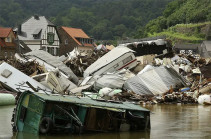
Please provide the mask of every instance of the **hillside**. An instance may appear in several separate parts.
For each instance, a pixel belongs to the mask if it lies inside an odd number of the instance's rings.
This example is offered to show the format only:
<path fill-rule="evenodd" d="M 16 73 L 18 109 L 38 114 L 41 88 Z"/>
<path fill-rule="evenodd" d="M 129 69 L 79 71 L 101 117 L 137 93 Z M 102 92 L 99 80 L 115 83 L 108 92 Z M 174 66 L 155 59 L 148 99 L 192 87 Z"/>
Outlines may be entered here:
<path fill-rule="evenodd" d="M 165 29 L 161 32 L 157 33 L 149 34 L 147 35 L 151 37 L 158 36 L 166 36 L 168 40 L 169 39 L 174 43 L 199 43 L 204 40 L 207 40 L 209 36 L 210 38 L 211 26 L 211 22 L 204 22 L 204 23 L 186 24 L 178 24 L 174 26 L 167 29 Z"/>
<path fill-rule="evenodd" d="M 167 5 L 166 9 L 164 10 L 163 15 L 158 17 L 158 18 L 152 20 L 145 26 L 144 31 L 140 32 L 139 31 L 139 36 L 150 36 L 165 35 L 170 38 L 175 42 L 187 42 L 194 43 L 207 39 L 207 34 L 209 34 L 208 30 L 209 31 L 211 31 L 210 27 L 211 15 L 211 0 L 175 0 Z"/>
<path fill-rule="evenodd" d="M 115 39 L 127 37 L 133 37 L 137 36 L 139 30 L 142 30 L 145 25 L 151 20 L 161 16 L 164 9 L 167 4 L 174 0 L 0 0 L 0 26 L 11 27 L 16 26 L 31 16 L 35 14 L 47 16 L 46 17 L 55 24 L 59 26 L 68 26 L 72 27 L 81 28 L 89 35 L 97 39 L 107 40 L 108 39 Z"/>

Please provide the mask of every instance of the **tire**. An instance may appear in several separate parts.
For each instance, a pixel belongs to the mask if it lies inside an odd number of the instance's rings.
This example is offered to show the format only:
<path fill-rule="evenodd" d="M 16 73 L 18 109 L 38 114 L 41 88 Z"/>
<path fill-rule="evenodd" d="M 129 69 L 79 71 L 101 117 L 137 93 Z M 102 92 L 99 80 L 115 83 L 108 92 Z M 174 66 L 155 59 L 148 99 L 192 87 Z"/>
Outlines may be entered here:
<path fill-rule="evenodd" d="M 53 127 L 53 122 L 51 118 L 47 117 L 43 117 L 40 123 L 39 129 L 40 133 L 45 134 L 50 133 Z"/>

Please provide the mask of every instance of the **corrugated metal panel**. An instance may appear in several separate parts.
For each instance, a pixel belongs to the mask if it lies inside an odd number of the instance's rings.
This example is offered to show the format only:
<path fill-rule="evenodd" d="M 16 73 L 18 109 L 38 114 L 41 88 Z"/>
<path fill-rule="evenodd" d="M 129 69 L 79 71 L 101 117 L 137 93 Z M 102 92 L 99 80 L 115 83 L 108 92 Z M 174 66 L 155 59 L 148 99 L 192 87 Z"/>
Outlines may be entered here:
<path fill-rule="evenodd" d="M 145 85 L 154 95 L 161 94 L 169 90 L 166 84 L 162 81 L 162 77 L 160 77 L 159 72 L 158 74 L 155 70 L 151 70 L 142 74 L 138 74 L 140 75 L 138 77 L 143 81 Z"/>
<path fill-rule="evenodd" d="M 153 69 L 148 70 L 139 74 L 134 77 L 127 80 L 125 84 L 124 85 L 125 88 L 133 91 L 134 92 L 138 94 L 145 95 L 155 95 L 164 93 L 170 89 L 172 85 L 172 87 L 174 87 L 179 84 L 181 84 L 186 85 L 185 81 L 173 68 L 169 68 L 162 66 L 158 67 L 153 67 Z"/>
<path fill-rule="evenodd" d="M 134 77 L 133 77 L 125 82 L 124 87 L 125 88 L 130 90 L 138 94 L 143 95 L 153 95 L 153 94 L 144 83 L 141 79 L 136 76 Z"/>
<path fill-rule="evenodd" d="M 71 96 L 52 95 L 43 94 L 39 93 L 35 93 L 37 94 L 33 94 L 36 95 L 45 100 L 50 101 L 58 101 L 56 102 L 60 101 L 62 102 L 73 103 L 82 105 L 91 106 L 89 107 L 94 106 L 95 106 L 111 108 L 122 109 L 133 110 L 146 111 L 150 111 L 146 109 L 139 106 L 133 105 L 135 104 L 130 104 L 126 102 L 120 103 L 105 102 L 93 100 L 88 98 L 82 98 Z"/>

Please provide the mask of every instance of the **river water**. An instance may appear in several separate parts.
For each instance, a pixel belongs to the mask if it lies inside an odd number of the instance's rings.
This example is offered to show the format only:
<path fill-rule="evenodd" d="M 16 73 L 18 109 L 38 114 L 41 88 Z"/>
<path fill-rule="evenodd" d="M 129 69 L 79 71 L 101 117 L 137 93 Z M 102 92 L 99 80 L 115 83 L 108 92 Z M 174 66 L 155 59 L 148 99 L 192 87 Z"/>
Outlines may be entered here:
<path fill-rule="evenodd" d="M 109 133 L 100 133 L 76 135 L 65 135 L 43 136 L 36 136 L 31 134 L 23 133 L 13 133 L 12 130 L 11 121 L 12 113 L 14 106 L 0 106 L 0 138 L 7 139 L 16 139 L 14 138 L 23 139 L 74 139 L 131 139 L 207 139 L 211 138 L 211 106 L 191 105 L 174 105 L 159 105 L 147 106 L 145 107 L 151 110 L 151 130 L 148 132 L 131 132 Z"/>

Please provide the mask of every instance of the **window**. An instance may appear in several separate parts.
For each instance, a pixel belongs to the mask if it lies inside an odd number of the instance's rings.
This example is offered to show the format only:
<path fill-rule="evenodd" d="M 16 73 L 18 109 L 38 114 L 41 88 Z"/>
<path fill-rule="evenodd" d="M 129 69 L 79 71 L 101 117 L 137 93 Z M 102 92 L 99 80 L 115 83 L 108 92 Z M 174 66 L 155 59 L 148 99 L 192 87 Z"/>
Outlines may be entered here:
<path fill-rule="evenodd" d="M 68 39 L 65 40 L 65 45 L 69 44 L 68 43 Z"/>
<path fill-rule="evenodd" d="M 130 56 L 128 57 L 123 60 L 123 64 L 125 64 L 131 61 L 132 60 L 132 56 Z"/>
<path fill-rule="evenodd" d="M 51 46 L 54 42 L 54 36 L 55 34 L 51 32 L 47 33 L 47 41 Z"/>
<path fill-rule="evenodd" d="M 34 39 L 38 39 L 38 34 L 35 34 L 33 35 Z"/>
<path fill-rule="evenodd" d="M 11 42 L 11 38 L 9 37 L 7 37 L 6 40 L 6 42 Z"/>

